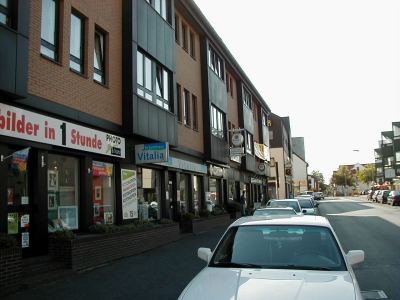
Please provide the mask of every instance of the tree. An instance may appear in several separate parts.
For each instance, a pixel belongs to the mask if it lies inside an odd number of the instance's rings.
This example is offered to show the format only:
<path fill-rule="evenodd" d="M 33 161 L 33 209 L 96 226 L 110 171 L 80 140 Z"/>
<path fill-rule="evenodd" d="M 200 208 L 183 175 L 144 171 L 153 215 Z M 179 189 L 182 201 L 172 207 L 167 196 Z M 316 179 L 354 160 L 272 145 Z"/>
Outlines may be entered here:
<path fill-rule="evenodd" d="M 315 180 L 316 178 L 319 184 L 323 184 L 325 183 L 323 174 L 318 170 L 318 171 L 313 170 L 311 173 L 311 174 L 313 178 L 314 176 Z"/>
<path fill-rule="evenodd" d="M 366 183 L 376 181 L 376 168 L 375 164 L 369 164 L 365 166 L 365 169 L 358 171 L 357 176 L 359 181 Z"/>
<path fill-rule="evenodd" d="M 330 182 L 331 185 L 342 186 L 355 186 L 356 178 L 351 175 L 351 173 L 346 166 L 341 166 L 333 175 Z"/>

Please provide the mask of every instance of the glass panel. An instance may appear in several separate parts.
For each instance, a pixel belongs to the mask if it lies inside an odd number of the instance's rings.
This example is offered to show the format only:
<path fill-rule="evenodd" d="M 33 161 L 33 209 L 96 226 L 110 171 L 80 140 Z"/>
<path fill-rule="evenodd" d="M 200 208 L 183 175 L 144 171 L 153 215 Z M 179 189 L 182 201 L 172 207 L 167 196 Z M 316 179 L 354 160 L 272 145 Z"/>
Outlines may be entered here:
<path fill-rule="evenodd" d="M 164 91 L 163 93 L 163 97 L 165 100 L 169 100 L 169 75 L 167 71 L 163 70 L 163 87 Z"/>
<path fill-rule="evenodd" d="M 82 71 L 82 66 L 79 64 L 71 60 L 70 61 L 70 68 L 71 68 L 81 73 Z"/>
<path fill-rule="evenodd" d="M 101 71 L 103 71 L 103 35 L 98 32 L 95 33 L 95 38 L 94 57 L 94 67 Z"/>
<path fill-rule="evenodd" d="M 161 15 L 164 19 L 168 21 L 167 18 L 167 0 L 161 0 Z"/>
<path fill-rule="evenodd" d="M 78 159 L 71 157 L 53 154 L 49 154 L 47 163 L 48 169 L 48 176 L 47 180 L 48 184 L 48 231 L 52 232 L 58 229 L 79 229 L 79 163 Z"/>
<path fill-rule="evenodd" d="M 181 174 L 180 179 L 180 183 L 179 198 L 178 198 L 180 202 L 180 213 L 188 212 L 188 201 L 186 192 L 188 189 L 188 180 L 187 175 Z"/>
<path fill-rule="evenodd" d="M 144 97 L 144 91 L 138 88 L 137 90 L 137 94 L 143 97 Z"/>
<path fill-rule="evenodd" d="M 0 5 L 5 6 L 3 7 L 8 7 L 9 3 L 9 1 L 7 0 L 0 0 Z"/>
<path fill-rule="evenodd" d="M 28 184 L 29 180 L 28 175 L 28 165 L 29 147 L 24 149 L 19 149 L 18 151 L 14 151 L 18 149 L 10 149 L 6 159 L 8 168 L 7 185 L 7 201 L 8 205 L 14 205 L 29 204 L 28 191 Z"/>
<path fill-rule="evenodd" d="M 76 16 L 72 14 L 71 17 L 71 33 L 70 50 L 70 54 L 80 59 L 82 59 L 82 54 L 81 56 L 82 50 L 82 20 Z"/>
<path fill-rule="evenodd" d="M 7 16 L 4 14 L 0 12 L 0 23 L 5 24 L 7 23 Z"/>
<path fill-rule="evenodd" d="M 162 107 L 163 106 L 163 102 L 161 100 L 157 99 L 156 102 L 156 104 Z"/>
<path fill-rule="evenodd" d="M 138 177 L 137 181 L 138 189 L 139 218 L 141 220 L 155 220 L 160 218 L 160 209 L 159 211 L 161 201 L 160 178 L 160 172 L 155 170 L 142 168 L 138 170 Z"/>
<path fill-rule="evenodd" d="M 115 170 L 114 165 L 108 163 L 93 161 L 92 166 L 92 173 L 93 177 L 92 181 L 93 209 L 93 221 L 97 223 L 104 224 L 113 224 L 115 221 L 115 175 L 114 177 Z"/>
<path fill-rule="evenodd" d="M 151 101 L 153 100 L 153 95 L 146 92 L 145 94 L 145 98 Z"/>
<path fill-rule="evenodd" d="M 200 198 L 200 194 L 201 190 L 200 187 L 201 187 L 200 183 L 201 181 L 201 177 L 197 176 L 195 176 L 193 177 L 194 187 L 193 185 L 194 193 L 194 213 L 197 214 L 198 214 L 200 208 L 200 204 L 199 202 Z"/>
<path fill-rule="evenodd" d="M 145 81 L 146 79 L 145 85 L 146 89 L 152 91 L 152 61 L 146 57 L 145 58 Z"/>
<path fill-rule="evenodd" d="M 142 86 L 144 86 L 143 79 L 144 81 L 143 74 L 143 57 L 142 53 L 138 52 L 137 53 L 137 83 Z"/>
<path fill-rule="evenodd" d="M 95 80 L 102 83 L 103 81 L 103 76 L 100 75 L 96 73 L 94 73 L 94 80 Z"/>
<path fill-rule="evenodd" d="M 52 50 L 42 45 L 41 46 L 40 51 L 42 54 L 47 56 L 53 59 L 55 59 L 55 52 Z"/>
<path fill-rule="evenodd" d="M 162 70 L 158 65 L 156 68 L 157 75 L 156 82 L 156 94 L 161 97 L 162 95 Z"/>
<path fill-rule="evenodd" d="M 41 29 L 41 38 L 49 43 L 53 45 L 55 45 L 55 38 L 56 24 L 55 20 L 56 14 L 56 5 L 54 1 L 52 0 L 43 0 L 42 2 Z"/>
<path fill-rule="evenodd" d="M 211 199 L 213 208 L 216 204 L 220 203 L 218 201 L 219 189 L 218 184 L 219 182 L 220 181 L 214 178 L 210 178 L 210 185 Z"/>
<path fill-rule="evenodd" d="M 161 4 L 160 0 L 155 0 L 154 3 L 154 7 L 156 11 L 160 14 L 161 12 Z"/>

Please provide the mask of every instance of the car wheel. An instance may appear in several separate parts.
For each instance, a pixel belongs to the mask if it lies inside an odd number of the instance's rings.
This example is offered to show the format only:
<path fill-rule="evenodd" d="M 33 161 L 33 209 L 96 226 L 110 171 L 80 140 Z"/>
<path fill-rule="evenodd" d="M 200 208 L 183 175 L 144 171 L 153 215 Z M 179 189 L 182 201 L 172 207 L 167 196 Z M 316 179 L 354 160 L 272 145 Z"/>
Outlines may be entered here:
<path fill-rule="evenodd" d="M 393 206 L 395 206 L 395 202 L 393 200 L 391 204 Z"/>

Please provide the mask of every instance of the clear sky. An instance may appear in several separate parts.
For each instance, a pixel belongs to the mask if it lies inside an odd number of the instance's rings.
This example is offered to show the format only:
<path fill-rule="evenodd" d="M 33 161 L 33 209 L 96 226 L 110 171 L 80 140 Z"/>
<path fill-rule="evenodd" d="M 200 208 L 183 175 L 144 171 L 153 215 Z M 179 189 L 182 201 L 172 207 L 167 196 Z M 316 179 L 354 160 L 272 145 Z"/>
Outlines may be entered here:
<path fill-rule="evenodd" d="M 392 131 L 392 122 L 400 122 L 400 0 L 248 0 L 244 1 L 232 0 L 194 0 L 261 95 L 274 114 L 290 117 L 292 137 L 304 137 L 306 160 L 309 164 L 309 174 L 314 170 L 321 172 L 328 184 L 334 170 L 338 169 L 339 165 L 361 163 L 374 163 L 374 149 L 378 148 L 382 131 Z"/>

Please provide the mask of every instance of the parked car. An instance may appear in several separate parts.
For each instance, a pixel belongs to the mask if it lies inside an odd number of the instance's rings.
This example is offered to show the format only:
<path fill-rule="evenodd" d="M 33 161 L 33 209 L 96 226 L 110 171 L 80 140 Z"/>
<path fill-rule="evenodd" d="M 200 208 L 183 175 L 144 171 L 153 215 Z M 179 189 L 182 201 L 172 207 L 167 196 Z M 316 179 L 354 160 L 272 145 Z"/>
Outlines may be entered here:
<path fill-rule="evenodd" d="M 345 254 L 332 227 L 325 217 L 298 215 L 283 218 L 279 216 L 253 216 L 240 218 L 229 226 L 213 252 L 208 248 L 199 248 L 197 252 L 199 258 L 207 262 L 206 267 L 201 270 L 184 289 L 178 299 L 216 299 L 220 300 L 229 299 L 305 299 L 309 300 L 320 299 L 363 300 L 352 266 L 364 260 L 364 252 L 360 250 L 352 250 Z"/>
<path fill-rule="evenodd" d="M 302 212 L 301 207 L 298 200 L 296 199 L 278 199 L 276 200 L 269 200 L 266 206 L 269 207 L 277 207 L 275 206 L 284 207 L 291 207 L 295 210 L 297 214 L 301 214 Z"/>
<path fill-rule="evenodd" d="M 390 191 L 387 198 L 387 204 L 390 205 L 394 206 L 398 204 L 400 204 L 400 191 L 398 190 L 393 190 L 395 191 Z"/>
<path fill-rule="evenodd" d="M 259 208 L 255 210 L 254 210 L 253 214 L 254 216 L 259 215 L 297 215 L 296 211 L 293 208 L 289 207 L 267 207 L 265 208 Z"/>
<path fill-rule="evenodd" d="M 371 200 L 374 202 L 378 201 L 377 200 L 377 196 L 380 190 L 375 190 L 371 197 Z"/>
<path fill-rule="evenodd" d="M 367 194 L 367 200 L 372 200 L 372 196 L 374 192 L 373 190 L 369 190 Z"/>
<path fill-rule="evenodd" d="M 314 207 L 316 204 L 314 197 L 314 196 L 307 194 L 300 194 L 296 196 L 295 199 L 299 199 L 303 198 L 310 199 L 313 203 Z"/>
<path fill-rule="evenodd" d="M 311 199 L 303 198 L 297 198 L 301 207 L 303 214 L 308 215 L 314 215 L 315 213 L 315 207 L 317 206 Z"/>
<path fill-rule="evenodd" d="M 387 203 L 387 197 L 390 192 L 390 190 L 380 190 L 377 195 L 377 202 L 384 204 Z"/>
<path fill-rule="evenodd" d="M 324 194 L 321 192 L 314 192 L 314 198 L 315 200 L 319 200 L 324 199 Z"/>

